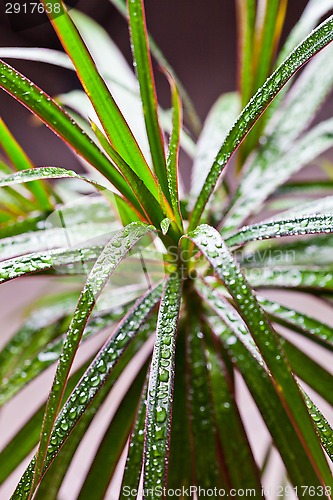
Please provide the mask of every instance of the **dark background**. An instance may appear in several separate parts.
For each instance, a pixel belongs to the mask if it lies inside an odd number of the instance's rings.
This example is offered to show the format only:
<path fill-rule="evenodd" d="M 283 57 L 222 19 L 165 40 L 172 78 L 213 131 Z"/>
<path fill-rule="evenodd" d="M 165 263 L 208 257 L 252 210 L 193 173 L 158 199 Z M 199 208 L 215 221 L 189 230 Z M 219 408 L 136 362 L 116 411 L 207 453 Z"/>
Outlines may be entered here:
<path fill-rule="evenodd" d="M 216 98 L 222 93 L 236 88 L 236 25 L 234 0 L 146 0 L 145 5 L 149 30 L 187 88 L 203 120 Z M 32 122 L 30 113 L 0 89 L 0 114 L 32 159 L 36 165 L 54 165 L 77 169 L 78 165 L 69 150 L 45 127 L 36 127 Z M 14 60 L 8 62 L 52 95 L 76 88 L 80 85 L 74 73 L 45 64 Z M 61 47 L 50 25 L 46 24 L 15 32 L 10 25 L 4 13 L 5 0 L 0 0 L 0 46 L 39 46 L 60 49 Z M 129 61 L 131 60 L 127 27 L 125 22 L 108 0 L 78 0 L 77 7 L 100 22 L 119 46 Z M 288 33 L 299 17 L 308 0 L 289 0 L 284 36 Z M 163 78 L 157 69 L 156 74 L 159 97 L 163 105 L 168 105 L 169 91 Z"/>

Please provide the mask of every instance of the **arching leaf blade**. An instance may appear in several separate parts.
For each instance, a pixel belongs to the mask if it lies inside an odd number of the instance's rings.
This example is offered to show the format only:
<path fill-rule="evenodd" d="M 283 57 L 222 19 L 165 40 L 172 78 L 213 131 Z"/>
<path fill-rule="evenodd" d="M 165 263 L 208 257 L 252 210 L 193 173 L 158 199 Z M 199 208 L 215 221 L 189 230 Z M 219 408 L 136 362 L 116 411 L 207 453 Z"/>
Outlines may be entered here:
<path fill-rule="evenodd" d="M 147 371 L 147 364 L 145 364 L 136 377 L 128 390 L 124 396 L 106 432 L 103 437 L 87 475 L 77 498 L 83 500 L 93 498 L 103 500 L 110 481 L 121 454 L 124 448 L 134 420 L 136 407 L 139 401 Z"/>
<path fill-rule="evenodd" d="M 135 197 L 133 192 L 121 175 L 113 165 L 70 116 L 49 96 L 39 88 L 18 72 L 2 61 L 0 61 L 0 87 L 26 107 L 39 118 L 54 132 L 62 139 L 76 152 L 107 177 L 117 189 L 135 204 Z"/>
<path fill-rule="evenodd" d="M 265 82 L 263 86 L 259 89 L 244 109 L 232 128 L 222 146 L 207 177 L 192 214 L 189 230 L 193 229 L 197 226 L 206 205 L 224 168 L 231 156 L 266 108 L 273 99 L 297 70 L 318 52 L 333 40 L 333 18 L 331 17 L 325 21 L 302 42 L 296 48 L 290 55 Z"/>
<path fill-rule="evenodd" d="M 43 474 L 47 471 L 50 466 L 79 420 L 84 414 L 87 408 L 103 387 L 107 387 L 107 394 L 119 375 L 117 368 L 125 354 L 126 364 L 133 355 L 131 350 L 132 342 L 138 335 L 139 346 L 136 345 L 135 352 L 147 338 L 147 333 L 151 334 L 151 326 L 148 322 L 147 329 L 143 326 L 160 299 L 162 291 L 161 285 L 137 301 L 134 307 L 129 311 L 112 336 L 102 348 L 89 367 L 58 415 L 52 433 L 50 441 L 51 445 L 48 449 Z M 20 480 L 14 495 L 21 495 L 23 499 L 28 497 L 27 485 L 31 487 L 35 464 L 35 457 L 30 463 Z M 65 421 L 66 422 L 65 430 L 62 425 Z M 107 380 L 111 377 L 109 386 Z"/>
<path fill-rule="evenodd" d="M 236 262 L 219 234 L 215 229 L 206 225 L 202 225 L 187 236 L 193 241 L 210 263 L 217 275 L 224 283 L 239 309 L 240 313 L 260 351 L 271 373 L 277 394 L 287 409 L 296 431 L 306 440 L 305 449 L 315 464 L 318 477 L 323 484 L 331 485 L 332 477 L 325 459 L 303 398 L 299 391 L 299 388 L 273 330 L 250 287 L 247 283 Z"/>
<path fill-rule="evenodd" d="M 274 384 L 265 367 L 261 362 L 261 358 L 254 346 L 252 338 L 247 335 L 248 331 L 240 318 L 227 302 L 223 301 L 219 295 L 209 287 L 198 283 L 198 292 L 218 317 L 210 317 L 206 320 L 214 333 L 222 342 L 224 347 L 232 358 L 243 377 L 257 405 L 276 446 L 288 470 L 290 478 L 294 486 L 302 486 L 304 481 L 311 480 L 311 484 L 321 485 L 314 466 L 304 447 L 304 443 L 296 431 L 289 416 L 276 391 Z"/>

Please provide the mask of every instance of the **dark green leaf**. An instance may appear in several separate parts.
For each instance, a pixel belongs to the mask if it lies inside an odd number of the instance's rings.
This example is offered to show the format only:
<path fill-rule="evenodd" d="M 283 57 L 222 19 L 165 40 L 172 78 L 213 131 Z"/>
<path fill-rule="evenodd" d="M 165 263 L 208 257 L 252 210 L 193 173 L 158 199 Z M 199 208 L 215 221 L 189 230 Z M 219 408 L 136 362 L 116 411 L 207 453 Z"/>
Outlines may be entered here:
<path fill-rule="evenodd" d="M 160 305 L 154 349 L 148 389 L 144 470 L 144 488 L 148 492 L 146 499 L 154 500 L 163 496 L 157 494 L 156 488 L 165 485 L 166 478 L 171 419 L 175 352 L 177 327 L 181 296 L 182 279 L 175 271 L 168 279 Z"/>

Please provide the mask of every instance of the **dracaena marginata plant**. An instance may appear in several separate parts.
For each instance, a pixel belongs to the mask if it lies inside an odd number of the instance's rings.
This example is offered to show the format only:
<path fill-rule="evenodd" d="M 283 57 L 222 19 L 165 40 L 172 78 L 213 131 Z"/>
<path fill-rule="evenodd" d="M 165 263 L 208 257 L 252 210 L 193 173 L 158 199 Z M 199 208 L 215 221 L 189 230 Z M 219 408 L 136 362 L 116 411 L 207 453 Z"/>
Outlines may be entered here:
<path fill-rule="evenodd" d="M 333 1 L 312 0 L 284 44 L 279 43 L 287 1 L 260 1 L 260 16 L 255 0 L 238 0 L 239 91 L 221 95 L 201 128 L 194 106 L 168 63 L 148 33 L 142 0 L 111 0 L 128 20 L 136 75 L 102 28 L 78 11 L 52 10 L 60 0 L 47 0 L 49 17 L 65 52 L 26 48 L 0 48 L 0 57 L 35 60 L 75 70 L 83 89 L 52 98 L 5 62 L 0 62 L 0 86 L 65 141 L 89 173 L 80 175 L 62 166 L 35 167 L 4 123 L 0 120 L 1 168 L 1 248 L 0 283 L 35 273 L 52 283 L 52 292 L 31 304 L 25 322 L 0 351 L 1 405 L 7 404 L 52 365 L 54 377 L 47 399 L 9 440 L 0 455 L 0 476 L 2 483 L 28 456 L 32 457 L 11 498 L 56 498 L 81 442 L 106 400 L 116 401 L 113 412 L 104 414 L 107 424 L 94 449 L 75 498 L 103 499 L 118 469 L 119 498 L 135 498 L 142 477 L 145 499 L 172 497 L 170 491 L 191 485 L 213 490 L 215 498 L 249 488 L 255 498 L 264 498 L 263 479 L 271 448 L 277 449 L 286 469 L 281 484 L 290 484 L 297 497 L 331 498 L 332 480 L 333 434 L 328 420 L 312 400 L 316 394 L 329 404 L 333 403 L 332 374 L 302 349 L 305 342 L 320 353 L 331 354 L 333 343 L 333 327 L 316 313 L 320 300 L 329 313 L 333 295 L 333 205 L 331 167 L 317 157 L 333 146 L 333 118 L 309 126 L 333 84 L 333 17 L 328 17 Z M 260 461 L 253 445 L 251 426 L 236 389 L 242 377 L 270 435 L 266 456 Z M 158 107 L 151 58 L 156 58 L 170 84 L 171 110 Z M 179 148 L 193 159 L 191 186 L 187 191 L 180 184 Z M 295 180 L 294 175 L 311 162 L 316 168 L 311 180 Z M 308 300 L 308 314 L 293 305 L 295 294 Z M 266 294 L 270 289 L 284 289 L 280 304 Z M 84 349 L 85 356 L 73 365 L 74 357 Z M 294 75 L 308 62 L 298 77 Z"/>

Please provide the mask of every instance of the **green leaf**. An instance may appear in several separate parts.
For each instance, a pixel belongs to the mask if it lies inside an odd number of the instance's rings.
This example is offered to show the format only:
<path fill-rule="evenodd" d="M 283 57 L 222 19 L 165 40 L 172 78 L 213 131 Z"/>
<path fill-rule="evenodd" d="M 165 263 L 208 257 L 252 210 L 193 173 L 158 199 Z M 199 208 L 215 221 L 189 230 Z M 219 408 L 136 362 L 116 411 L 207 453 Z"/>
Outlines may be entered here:
<path fill-rule="evenodd" d="M 325 323 L 319 321 L 312 317 L 295 310 L 282 305 L 275 301 L 271 302 L 265 298 L 258 296 L 258 299 L 269 318 L 273 321 L 294 331 L 295 331 L 328 349 L 333 351 L 333 328 Z"/>
<path fill-rule="evenodd" d="M 8 443 L 0 453 L 0 484 L 2 484 L 21 462 L 33 449 L 38 443 L 40 435 L 40 429 L 42 424 L 45 407 L 44 403 L 27 421 L 22 427 Z M 69 378 L 65 393 L 65 398 L 67 398 L 75 387 L 88 365 L 89 364 L 84 364 Z"/>
<path fill-rule="evenodd" d="M 124 448 L 134 420 L 136 407 L 139 401 L 147 371 L 147 365 L 146 363 L 135 378 L 122 400 L 106 432 L 103 437 L 87 475 L 84 483 L 77 498 L 81 500 L 93 498 L 103 500 L 121 454 Z"/>
<path fill-rule="evenodd" d="M 259 89 L 244 109 L 232 128 L 222 146 L 206 179 L 192 214 L 189 230 L 195 229 L 201 217 L 202 213 L 219 178 L 221 173 L 231 156 L 266 108 L 273 99 L 297 70 L 319 51 L 333 40 L 333 18 L 330 17 L 308 36 L 289 56 L 266 81 L 263 86 Z"/>
<path fill-rule="evenodd" d="M 274 196 L 278 195 L 293 194 L 315 194 L 319 193 L 326 192 L 326 190 L 330 193 L 333 187 L 333 181 L 329 180 L 320 180 L 315 179 L 308 181 L 293 181 L 286 183 L 278 188 Z"/>
<path fill-rule="evenodd" d="M 146 25 L 144 8 L 142 0 L 129 0 L 127 4 L 128 8 L 130 33 L 131 35 L 132 48 L 135 68 L 139 82 L 141 98 L 143 108 L 146 127 L 154 169 L 164 194 L 171 203 L 171 200 L 166 172 L 166 162 L 164 150 L 164 142 L 158 119 L 158 108 L 154 77 L 152 67 Z"/>
<path fill-rule="evenodd" d="M 109 392 L 110 388 L 107 381 L 117 367 L 120 358 L 130 346 L 131 342 L 139 332 L 141 339 L 140 328 L 144 334 L 143 342 L 148 337 L 143 325 L 161 297 L 162 289 L 161 285 L 141 298 L 123 320 L 96 357 L 58 415 L 52 433 L 44 467 L 43 474 L 48 469 L 66 440 L 80 419 L 83 418 L 86 410 L 105 383 Z M 35 466 L 35 457 L 24 473 L 14 495 L 21 495 L 23 499 L 28 497 Z M 111 380 L 113 385 L 119 374 Z M 132 351 L 127 361 L 134 355 Z"/>
<path fill-rule="evenodd" d="M 0 145 L 3 148 L 14 167 L 18 170 L 24 170 L 33 168 L 33 164 L 21 147 L 15 139 L 2 119 L 0 117 Z M 53 205 L 50 199 L 50 195 L 46 185 L 40 182 L 35 182 L 37 183 L 28 184 L 27 187 L 34 196 L 37 203 L 37 207 L 43 210 L 52 210 Z"/>
<path fill-rule="evenodd" d="M 172 120 L 172 131 L 171 131 L 166 162 L 166 170 L 168 186 L 170 195 L 171 204 L 178 225 L 181 230 L 183 230 L 183 226 L 180 208 L 178 185 L 178 170 L 179 150 L 181 138 L 182 116 L 182 105 L 176 83 L 170 74 L 166 73 L 168 78 L 171 90 L 173 111 Z"/>
<path fill-rule="evenodd" d="M 129 440 L 128 451 L 120 492 L 119 499 L 122 500 L 128 499 L 132 500 L 136 500 L 137 495 L 125 495 L 124 492 L 129 491 L 134 491 L 138 489 L 142 470 L 144 442 L 144 432 L 146 413 L 146 406 L 148 382 L 146 382 L 140 400 L 134 425 Z"/>
<path fill-rule="evenodd" d="M 276 268 L 265 269 L 257 268 L 253 268 L 249 270 L 244 270 L 244 273 L 251 285 L 256 288 L 280 288 L 293 290 L 294 289 L 316 292 L 333 291 L 333 268 L 303 268 L 298 267 L 289 269 L 287 268 L 281 268 Z"/>
<path fill-rule="evenodd" d="M 225 488 L 225 481 L 218 458 L 217 441 L 217 432 L 213 409 L 211 389 L 207 364 L 206 347 L 203 337 L 202 325 L 201 325 L 198 312 L 200 312 L 201 305 L 194 293 L 189 296 L 187 303 L 188 310 L 187 327 L 187 350 L 189 410 L 191 429 L 191 452 L 196 484 L 208 489 L 216 487 L 219 483 Z M 205 447 L 201 447 L 204 441 Z"/>
<path fill-rule="evenodd" d="M 150 48 L 152 54 L 160 66 L 164 68 L 172 75 L 176 82 L 181 95 L 183 101 L 186 114 L 190 124 L 195 134 L 199 135 L 201 127 L 201 121 L 193 104 L 190 98 L 183 85 L 175 73 L 173 69 L 155 42 L 150 34 L 148 35 Z M 127 16 L 126 0 L 109 0 L 119 11 L 126 20 Z"/>
<path fill-rule="evenodd" d="M 61 401 L 68 376 L 87 321 L 98 297 L 113 272 L 124 258 L 131 248 L 144 236 L 152 232 L 155 228 L 139 223 L 133 223 L 126 227 L 113 237 L 101 253 L 94 265 L 88 277 L 85 285 L 82 291 L 75 311 L 67 333 L 63 348 L 46 407 L 42 430 L 40 443 L 36 457 L 36 463 L 34 479 L 31 490 L 34 491 L 40 480 L 44 465 L 51 436 L 53 425 L 60 407 Z"/>
<path fill-rule="evenodd" d="M 216 351 L 216 347 L 210 338 L 207 343 L 208 350 L 207 356 L 212 394 L 214 412 L 216 420 L 218 435 L 220 441 L 224 465 L 228 479 L 228 484 L 233 488 L 240 491 L 243 486 L 256 492 L 256 498 L 264 498 L 259 476 L 259 471 L 254 459 L 240 415 L 235 399 L 235 395 L 229 375 L 223 362 Z"/>
<path fill-rule="evenodd" d="M 299 435 L 286 408 L 279 397 L 273 380 L 262 361 L 261 357 L 254 345 L 246 327 L 235 310 L 214 291 L 208 287 L 200 284 L 198 288 L 199 293 L 219 317 L 210 317 L 208 322 L 216 336 L 222 341 L 223 345 L 241 373 L 256 403 L 277 448 L 286 466 L 293 485 L 300 487 L 308 481 L 313 485 L 321 485 L 316 468 L 312 459 L 307 452 L 304 441 Z"/>
<path fill-rule="evenodd" d="M 63 293 L 60 295 L 55 295 L 49 304 L 35 307 L 26 318 L 24 323 L 10 339 L 2 349 L 0 353 L 0 379 L 8 378 L 30 356 L 35 355 L 49 343 L 63 333 L 63 328 L 65 328 L 66 318 L 69 314 L 73 313 L 78 297 L 78 292 Z"/>
<path fill-rule="evenodd" d="M 333 431 L 330 425 L 326 419 L 319 410 L 303 390 L 303 395 L 307 405 L 309 411 L 315 425 L 316 430 L 321 440 L 323 446 L 325 450 L 332 462 L 333 462 Z"/>
<path fill-rule="evenodd" d="M 16 366 L 14 371 L 2 381 L 2 388 L 0 396 L 0 407 L 42 373 L 51 365 L 58 360 L 61 354 L 65 340 L 65 336 L 71 317 L 71 315 L 59 320 L 55 326 L 56 330 L 54 335 L 58 336 L 53 341 L 39 346 L 39 353 L 27 354 L 20 358 L 18 366 Z M 93 317 L 86 327 L 83 334 L 82 341 L 86 340 L 90 337 L 97 334 L 107 327 L 111 327 L 121 316 L 124 311 L 115 307 L 115 310 Z M 41 331 L 34 329 L 39 333 L 38 338 L 38 343 L 41 344 Z M 75 311 L 75 302 L 71 312 Z M 12 347 L 12 343 L 8 347 Z"/>
<path fill-rule="evenodd" d="M 191 190 L 190 192 L 193 205 L 198 196 L 213 162 L 218 153 L 222 141 L 225 139 L 230 128 L 236 119 L 240 111 L 240 98 L 238 93 L 232 92 L 221 95 L 213 106 L 208 115 L 205 121 L 203 129 L 199 137 L 196 147 L 195 155 L 191 175 Z"/>
<path fill-rule="evenodd" d="M 312 161 L 320 154 L 332 147 L 333 141 L 333 120 L 330 119 L 321 123 L 312 129 L 308 133 L 285 152 L 278 149 L 275 151 L 273 156 L 270 148 L 268 147 L 262 150 L 263 154 L 254 161 L 253 168 L 249 168 L 245 174 L 234 196 L 231 207 L 222 223 L 224 234 L 229 234 L 229 232 L 238 227 L 249 217 L 261 208 L 263 203 L 275 190 L 280 185 L 290 178 L 293 174 Z M 274 169 L 270 168 L 274 160 Z"/>
<path fill-rule="evenodd" d="M 256 4 L 255 0 L 237 0 L 236 4 L 237 10 L 239 30 L 238 37 L 238 52 L 239 68 L 238 73 L 239 81 L 238 85 L 242 99 L 242 106 L 244 107 L 247 103 L 252 95 L 253 85 L 253 60 L 254 38 L 256 11 Z"/>
<path fill-rule="evenodd" d="M 191 457 L 189 420 L 187 398 L 183 396 L 187 394 L 186 365 L 185 366 L 186 353 L 186 334 L 184 322 L 179 325 L 179 331 L 177 337 L 177 342 L 175 358 L 175 375 L 173 405 L 172 421 L 170 441 L 169 464 L 167 488 L 174 491 L 180 488 L 187 488 L 193 483 L 192 479 L 193 475 L 190 457 Z M 169 498 L 179 498 L 178 496 L 169 494 Z"/>
<path fill-rule="evenodd" d="M 280 343 L 288 359 L 294 373 L 299 377 L 310 387 L 325 399 L 329 404 L 333 406 L 333 394 L 331 388 L 333 385 L 333 376 L 318 363 L 306 354 L 292 343 L 280 336 Z"/>
<path fill-rule="evenodd" d="M 46 252 L 38 252 L 11 259 L 0 263 L 0 284 L 1 284 L 21 276 L 32 274 L 38 272 L 45 271 L 62 266 L 74 265 L 76 263 L 80 264 L 81 271 L 83 265 L 88 262 L 96 260 L 102 251 L 102 246 L 94 246 L 96 247 L 82 248 L 76 250 L 70 249 L 63 249 Z"/>
<path fill-rule="evenodd" d="M 97 169 L 110 180 L 117 189 L 135 204 L 135 197 L 131 189 L 121 175 L 113 165 L 70 116 L 50 97 L 26 78 L 8 65 L 0 60 L 0 88 L 2 88 L 16 99 L 38 117 L 53 131 L 72 147 L 71 148 Z"/>
<path fill-rule="evenodd" d="M 63 3 L 56 0 L 52 0 L 49 2 L 53 7 L 60 4 L 61 14 L 55 15 L 52 8 L 49 15 L 54 28 L 66 52 L 71 58 L 83 87 L 94 107 L 108 138 L 111 143 L 123 158 L 133 169 L 141 179 L 146 181 L 148 185 L 155 183 L 151 172 L 133 135 L 108 89 L 104 81 L 99 74 L 93 61 L 76 28 L 66 10 Z"/>
<path fill-rule="evenodd" d="M 147 500 L 154 500 L 163 496 L 157 494 L 156 488 L 165 484 L 166 480 L 172 404 L 174 365 L 177 327 L 181 296 L 182 281 L 177 272 L 171 274 L 167 282 L 161 302 L 159 311 L 156 334 L 156 338 L 152 360 L 148 390 L 146 426 L 146 434 L 144 464 L 144 489 L 148 492 L 146 496 Z"/>
<path fill-rule="evenodd" d="M 161 199 L 163 210 L 173 219 L 173 214 L 167 202 L 162 195 L 160 196 L 159 188 L 155 180 L 153 191 L 152 191 L 147 188 L 145 182 L 136 173 L 120 156 L 117 152 L 107 140 L 103 133 L 100 131 L 96 125 L 92 123 L 92 127 L 99 141 L 107 153 L 116 163 L 123 174 L 127 181 L 133 188 L 147 219 L 152 218 L 151 222 L 158 226 L 162 216 L 163 219 L 163 212 L 157 200 Z"/>
<path fill-rule="evenodd" d="M 230 247 L 241 246 L 248 242 L 272 238 L 278 238 L 284 236 L 290 236 L 311 234 L 328 233 L 333 232 L 333 215 L 312 215 L 308 216 L 280 219 L 276 218 L 271 221 L 266 221 L 250 226 L 246 226 L 226 240 L 227 245 Z"/>
<path fill-rule="evenodd" d="M 323 483 L 332 484 L 332 477 L 316 435 L 303 398 L 299 391 L 298 385 L 292 373 L 278 341 L 277 337 L 238 266 L 220 235 L 215 229 L 206 225 L 202 225 L 188 235 L 189 239 L 194 242 L 212 266 L 217 275 L 225 285 L 239 309 L 240 313 L 260 351 L 273 379 L 278 396 L 287 408 L 296 430 L 304 436 L 307 452 L 316 462 L 318 469 L 318 477 Z"/>
<path fill-rule="evenodd" d="M 244 254 L 238 252 L 237 255 L 240 261 L 242 267 L 275 267 L 278 263 L 279 267 L 296 267 L 330 266 L 333 265 L 333 255 L 332 253 L 333 241 L 332 235 L 328 234 L 306 238 L 284 243 L 277 240 L 270 241 L 268 246 L 266 241 L 256 248 L 248 250 L 244 249 Z"/>

